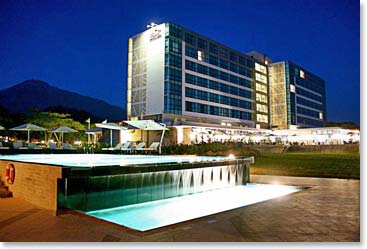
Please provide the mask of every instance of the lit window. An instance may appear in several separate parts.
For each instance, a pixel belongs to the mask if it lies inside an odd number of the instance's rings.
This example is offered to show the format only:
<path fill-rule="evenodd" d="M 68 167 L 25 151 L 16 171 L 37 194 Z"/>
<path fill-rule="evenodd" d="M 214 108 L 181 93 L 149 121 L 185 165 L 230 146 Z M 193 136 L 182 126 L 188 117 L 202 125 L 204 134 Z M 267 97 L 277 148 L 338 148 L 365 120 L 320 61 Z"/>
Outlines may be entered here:
<path fill-rule="evenodd" d="M 256 93 L 256 101 L 266 102 L 265 103 L 267 102 L 267 96 L 262 94 Z"/>
<path fill-rule="evenodd" d="M 256 80 L 264 83 L 268 83 L 267 82 L 266 76 L 256 73 L 255 76 Z"/>
<path fill-rule="evenodd" d="M 266 73 L 266 67 L 258 63 L 255 63 L 255 70 L 263 73 Z"/>
<path fill-rule="evenodd" d="M 198 59 L 199 61 L 203 61 L 203 53 L 200 51 L 198 51 Z"/>
<path fill-rule="evenodd" d="M 302 70 L 300 70 L 300 76 L 301 78 L 305 78 L 304 71 Z"/>
<path fill-rule="evenodd" d="M 319 119 L 321 119 L 322 121 L 323 117 L 323 113 L 320 112 L 319 115 Z"/>
<path fill-rule="evenodd" d="M 267 93 L 267 87 L 264 85 L 256 83 L 256 90 L 262 92 Z"/>
<path fill-rule="evenodd" d="M 256 104 L 256 108 L 257 112 L 261 112 L 268 113 L 268 110 L 267 105 Z"/>
<path fill-rule="evenodd" d="M 268 122 L 268 116 L 266 115 L 261 114 L 257 114 L 257 122 L 261 122 L 266 123 Z"/>
<path fill-rule="evenodd" d="M 295 85 L 291 84 L 290 85 L 290 91 L 294 93 L 296 92 Z"/>

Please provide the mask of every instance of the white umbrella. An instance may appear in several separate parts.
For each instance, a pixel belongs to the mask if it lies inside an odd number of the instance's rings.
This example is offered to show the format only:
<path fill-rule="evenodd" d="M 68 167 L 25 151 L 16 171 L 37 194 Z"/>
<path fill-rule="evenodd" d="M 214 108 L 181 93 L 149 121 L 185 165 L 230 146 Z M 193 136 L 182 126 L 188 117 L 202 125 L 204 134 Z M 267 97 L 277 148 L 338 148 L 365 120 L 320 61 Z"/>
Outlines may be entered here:
<path fill-rule="evenodd" d="M 96 127 L 108 129 L 110 130 L 110 146 L 112 149 L 112 130 L 127 130 L 127 128 L 119 125 L 115 123 L 109 122 L 111 123 L 98 123 L 97 122 Z"/>
<path fill-rule="evenodd" d="M 158 123 L 152 120 L 136 120 L 132 121 L 123 121 L 126 123 L 132 126 L 142 130 L 151 131 L 162 131 L 161 140 L 160 138 L 159 154 L 161 154 L 161 148 L 163 140 L 164 135 L 166 130 L 170 130 L 167 128 L 166 129 L 166 124 L 162 123 Z"/>
<path fill-rule="evenodd" d="M 10 130 L 17 131 L 27 131 L 28 135 L 28 143 L 30 140 L 30 131 L 46 131 L 46 129 L 42 127 L 40 127 L 36 125 L 28 123 L 29 124 L 24 124 L 10 129 Z"/>
<path fill-rule="evenodd" d="M 0 125 L 0 130 L 5 130 L 5 128 L 4 127 Z"/>
<path fill-rule="evenodd" d="M 64 133 L 77 133 L 78 131 L 69 127 L 64 126 L 60 126 L 60 127 L 54 129 L 49 132 L 55 133 L 55 137 L 56 135 L 56 133 L 60 133 L 61 139 L 62 144 L 63 142 Z"/>

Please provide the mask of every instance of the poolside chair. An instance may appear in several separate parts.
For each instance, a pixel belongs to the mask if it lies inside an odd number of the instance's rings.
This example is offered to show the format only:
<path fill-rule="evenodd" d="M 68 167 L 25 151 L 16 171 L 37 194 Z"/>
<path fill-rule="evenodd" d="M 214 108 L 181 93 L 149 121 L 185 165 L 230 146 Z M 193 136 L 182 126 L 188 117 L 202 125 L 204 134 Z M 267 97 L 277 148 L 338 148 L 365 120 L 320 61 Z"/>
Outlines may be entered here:
<path fill-rule="evenodd" d="M 34 143 L 28 143 L 28 149 L 42 149 L 42 148 L 38 146 Z"/>
<path fill-rule="evenodd" d="M 72 145 L 67 143 L 63 143 L 62 145 L 62 149 L 65 150 L 76 150 L 76 148 L 72 147 Z"/>
<path fill-rule="evenodd" d="M 130 141 L 126 142 L 122 145 L 120 150 L 122 151 L 120 152 L 131 152 L 132 148 L 132 143 L 133 142 Z"/>
<path fill-rule="evenodd" d="M 145 142 L 140 142 L 142 143 L 139 143 L 136 147 L 132 148 L 132 151 L 141 151 L 143 148 L 144 150 L 144 148 L 146 144 Z"/>
<path fill-rule="evenodd" d="M 17 142 L 13 142 L 13 148 L 16 149 L 28 149 L 28 147 L 24 147 L 23 144 L 23 142 L 21 141 L 15 141 Z"/>
<path fill-rule="evenodd" d="M 120 150 L 123 145 L 122 143 L 118 143 L 115 147 L 103 148 L 101 149 L 104 150 Z"/>
<path fill-rule="evenodd" d="M 151 152 L 157 152 L 159 148 L 160 144 L 160 142 L 154 142 L 147 148 L 141 148 L 140 151 Z"/>

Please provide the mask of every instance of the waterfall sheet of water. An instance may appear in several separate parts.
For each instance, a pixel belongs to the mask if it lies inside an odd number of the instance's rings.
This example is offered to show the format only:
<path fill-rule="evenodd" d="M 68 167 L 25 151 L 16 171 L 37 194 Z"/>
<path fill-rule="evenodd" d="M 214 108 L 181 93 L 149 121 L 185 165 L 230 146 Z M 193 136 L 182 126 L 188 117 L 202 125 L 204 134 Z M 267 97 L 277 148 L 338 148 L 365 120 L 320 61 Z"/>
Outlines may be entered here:
<path fill-rule="evenodd" d="M 244 184 L 244 172 L 246 165 L 239 163 L 235 165 L 231 165 L 188 169 L 128 174 L 116 175 L 98 176 L 86 178 L 83 183 L 73 178 L 68 179 L 68 183 L 64 198 L 66 207 L 84 211 L 88 211 L 100 209 L 134 204 L 187 195 L 223 188 L 231 187 Z"/>

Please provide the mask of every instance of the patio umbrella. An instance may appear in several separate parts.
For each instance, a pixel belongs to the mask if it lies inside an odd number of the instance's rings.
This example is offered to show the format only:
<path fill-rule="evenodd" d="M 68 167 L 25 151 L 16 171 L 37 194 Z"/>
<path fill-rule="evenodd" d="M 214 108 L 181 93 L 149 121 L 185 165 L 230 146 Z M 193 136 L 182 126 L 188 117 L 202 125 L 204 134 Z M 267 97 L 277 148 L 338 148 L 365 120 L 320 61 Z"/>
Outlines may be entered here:
<path fill-rule="evenodd" d="M 164 135 L 166 130 L 170 130 L 167 128 L 166 129 L 166 124 L 162 123 L 158 123 L 152 120 L 136 120 L 132 121 L 123 121 L 129 125 L 135 127 L 144 131 L 162 131 L 161 140 L 160 138 L 159 154 L 161 154 L 161 148 L 163 140 Z"/>
<path fill-rule="evenodd" d="M 33 131 L 46 131 L 46 129 L 42 127 L 40 127 L 36 125 L 28 123 L 29 124 L 24 124 L 10 129 L 10 130 L 17 131 L 27 131 L 28 135 L 28 140 L 27 140 L 29 143 L 30 139 L 30 132 Z"/>
<path fill-rule="evenodd" d="M 60 133 L 61 140 L 62 144 L 63 142 L 64 133 L 77 133 L 78 131 L 69 127 L 64 126 L 60 126 L 60 127 L 54 129 L 49 132 L 55 133 L 55 135 L 57 138 L 56 133 Z"/>
<path fill-rule="evenodd" d="M 109 122 L 111 123 L 98 123 L 97 122 L 96 127 L 108 129 L 110 130 L 110 146 L 112 149 L 112 130 L 127 130 L 127 128 L 119 125 L 115 123 Z"/>
<path fill-rule="evenodd" d="M 0 125 L 0 130 L 5 130 L 5 128 L 4 127 Z"/>

